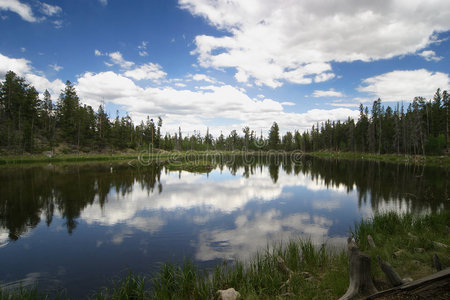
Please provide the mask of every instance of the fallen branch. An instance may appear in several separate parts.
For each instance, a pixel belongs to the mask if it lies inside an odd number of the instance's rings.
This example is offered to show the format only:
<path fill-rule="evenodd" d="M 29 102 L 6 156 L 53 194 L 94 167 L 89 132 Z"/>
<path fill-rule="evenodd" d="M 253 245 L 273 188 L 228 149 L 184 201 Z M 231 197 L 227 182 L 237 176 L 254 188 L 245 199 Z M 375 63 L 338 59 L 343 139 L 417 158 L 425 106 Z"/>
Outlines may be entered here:
<path fill-rule="evenodd" d="M 278 267 L 279 269 L 288 276 L 292 276 L 290 275 L 294 272 L 288 268 L 283 258 L 279 256 L 277 257 Z"/>
<path fill-rule="evenodd" d="M 433 257 L 433 263 L 437 271 L 441 271 L 442 270 L 442 266 L 438 257 L 437 254 L 434 254 Z"/>
<path fill-rule="evenodd" d="M 400 277 L 398 274 L 389 263 L 384 261 L 378 256 L 377 255 L 378 262 L 380 266 L 380 267 L 385 274 L 388 280 L 391 284 L 393 287 L 401 285 L 405 283 Z"/>

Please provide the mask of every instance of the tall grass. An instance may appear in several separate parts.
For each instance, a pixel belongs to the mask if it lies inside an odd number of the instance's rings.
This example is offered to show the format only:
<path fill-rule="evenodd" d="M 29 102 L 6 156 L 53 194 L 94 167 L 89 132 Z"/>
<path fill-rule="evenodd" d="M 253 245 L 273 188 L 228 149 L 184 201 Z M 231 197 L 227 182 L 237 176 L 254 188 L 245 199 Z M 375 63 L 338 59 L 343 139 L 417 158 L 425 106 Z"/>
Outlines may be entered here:
<path fill-rule="evenodd" d="M 238 261 L 230 262 L 225 261 L 208 272 L 198 270 L 192 262 L 187 261 L 180 268 L 170 264 L 164 264 L 158 276 L 154 278 L 154 289 L 150 298 L 159 299 L 209 299 L 214 298 L 216 291 L 220 289 L 227 289 L 231 287 L 239 291 L 242 296 L 247 299 L 275 298 L 280 295 L 291 296 L 302 295 L 306 300 L 315 297 L 319 299 L 328 299 L 338 297 L 339 294 L 344 293 L 348 283 L 348 276 L 342 276 L 342 272 L 346 275 L 348 262 L 343 250 L 338 254 L 326 249 L 325 244 L 317 248 L 310 239 L 305 240 L 291 241 L 285 245 L 279 244 L 257 253 L 247 262 Z M 277 257 L 281 257 L 286 262 L 286 266 L 293 271 L 291 277 L 278 268 Z"/>
<path fill-rule="evenodd" d="M 99 300 L 102 299 L 120 300 L 123 299 L 149 299 L 149 292 L 146 285 L 147 279 L 145 276 L 134 274 L 131 271 L 124 277 L 116 280 L 112 282 L 112 288 L 104 288 L 99 292 L 96 293 L 90 298 Z"/>
<path fill-rule="evenodd" d="M 386 260 L 392 265 L 401 276 L 414 278 L 415 279 L 424 276 L 433 272 L 432 256 L 436 253 L 444 266 L 450 267 L 450 249 L 440 246 L 438 243 L 450 246 L 450 236 L 447 232 L 446 226 L 450 226 L 450 211 L 446 210 L 432 215 L 416 216 L 409 214 L 399 214 L 392 212 L 376 215 L 371 220 L 362 220 L 351 229 L 351 233 L 354 238 L 361 249 L 371 256 L 373 262 L 376 266 L 376 257 L 377 255 Z M 369 234 L 372 236 L 377 247 L 376 249 L 371 249 L 366 238 Z M 380 269 L 375 268 L 374 273 L 375 277 L 381 280 L 384 276 Z"/>

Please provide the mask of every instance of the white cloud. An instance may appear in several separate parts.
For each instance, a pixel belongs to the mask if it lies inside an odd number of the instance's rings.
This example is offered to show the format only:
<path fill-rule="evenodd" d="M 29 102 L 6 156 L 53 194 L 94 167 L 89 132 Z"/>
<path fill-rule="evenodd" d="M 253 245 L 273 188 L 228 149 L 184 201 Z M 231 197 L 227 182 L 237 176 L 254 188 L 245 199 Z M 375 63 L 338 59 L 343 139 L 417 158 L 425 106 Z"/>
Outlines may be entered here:
<path fill-rule="evenodd" d="M 431 50 L 427 50 L 425 51 L 421 51 L 423 52 L 419 53 L 419 56 L 423 57 L 426 61 L 439 61 L 443 59 L 443 57 L 437 56 L 435 52 Z"/>
<path fill-rule="evenodd" d="M 104 6 L 106 6 L 108 4 L 108 0 L 99 0 L 100 3 Z"/>
<path fill-rule="evenodd" d="M 5 56 L 0 53 L 0 76 L 3 77 L 5 76 L 6 72 L 10 71 L 10 70 L 20 75 L 22 75 L 26 73 L 31 71 L 30 61 L 27 60 L 23 58 L 12 58 Z"/>
<path fill-rule="evenodd" d="M 414 97 L 421 96 L 430 99 L 438 88 L 445 90 L 450 89 L 450 79 L 447 73 L 433 72 L 423 69 L 417 70 L 406 70 L 402 71 L 398 70 L 372 77 L 363 80 L 361 86 L 357 88 L 358 91 L 363 92 L 367 92 L 375 100 L 380 97 L 382 101 L 412 101 Z"/>
<path fill-rule="evenodd" d="M 340 107 L 344 107 L 355 108 L 359 107 L 360 103 L 361 102 L 357 102 L 358 100 L 356 99 L 352 99 L 355 101 L 353 102 L 350 100 L 337 100 L 330 103 L 325 103 L 331 106 Z M 371 102 L 369 101 L 363 101 L 366 102 Z M 343 102 L 346 101 L 348 102 Z"/>
<path fill-rule="evenodd" d="M 27 4 L 21 3 L 20 1 L 16 0 L 0 0 L 0 10 L 8 10 L 18 14 L 23 20 L 30 22 L 37 22 L 38 20 L 33 14 L 31 7 Z"/>
<path fill-rule="evenodd" d="M 429 2 L 403 0 L 383 1 L 363 1 L 355 0 L 343 2 L 338 0 L 322 1 L 276 0 L 245 1 L 229 0 L 179 0 L 180 7 L 195 15 L 204 17 L 210 24 L 229 33 L 220 37 L 200 35 L 195 38 L 196 48 L 192 53 L 197 55 L 200 66 L 216 68 L 234 68 L 236 81 L 243 82 L 253 79 L 257 85 L 266 85 L 274 88 L 282 85 L 284 81 L 300 84 L 326 81 L 336 76 L 332 71 L 330 62 L 350 62 L 358 60 L 367 61 L 390 58 L 400 55 L 415 53 L 433 42 L 433 34 L 450 30 L 450 1 L 440 0 Z"/>
<path fill-rule="evenodd" d="M 334 89 L 329 89 L 331 90 L 316 90 L 314 91 L 312 96 L 317 98 L 318 97 L 343 97 L 344 95 L 340 92 L 335 91 Z"/>
<path fill-rule="evenodd" d="M 34 72 L 31 66 L 31 62 L 23 58 L 12 58 L 5 56 L 0 53 L 0 76 L 3 77 L 5 76 L 6 72 L 11 71 L 15 72 L 16 74 L 25 78 L 31 85 L 35 87 L 38 92 L 43 93 L 46 89 L 49 91 L 53 98 L 57 97 L 62 89 L 64 88 L 64 84 L 61 80 L 57 79 L 50 81 L 42 75 L 37 75 L 38 72 Z"/>
<path fill-rule="evenodd" d="M 210 83 L 216 83 L 217 81 L 215 79 L 204 74 L 196 74 L 192 76 L 192 79 L 196 81 L 204 81 Z"/>
<path fill-rule="evenodd" d="M 148 56 L 148 52 L 146 51 L 140 51 L 138 52 L 141 57 L 143 57 Z"/>
<path fill-rule="evenodd" d="M 61 7 L 60 7 L 56 5 L 51 5 L 41 2 L 41 6 L 40 9 L 42 13 L 48 16 L 51 16 L 56 15 L 61 13 L 62 11 Z"/>
<path fill-rule="evenodd" d="M 65 85 L 60 79 L 56 79 L 52 81 L 48 80 L 46 77 L 34 74 L 28 73 L 29 74 L 25 74 L 25 79 L 29 81 L 31 85 L 35 87 L 37 91 L 41 93 L 41 94 L 46 90 L 48 90 L 52 97 L 55 102 L 57 98 L 62 90 L 64 89 Z"/>
<path fill-rule="evenodd" d="M 104 54 L 100 53 L 102 52 L 97 49 L 96 48 L 94 52 L 95 56 L 101 56 Z"/>
<path fill-rule="evenodd" d="M 329 73 L 321 73 L 315 76 L 314 80 L 316 83 L 323 82 L 327 81 L 337 76 L 333 73 L 327 72 Z"/>
<path fill-rule="evenodd" d="M 119 65 L 121 68 L 128 69 L 132 67 L 135 63 L 130 61 L 126 61 L 123 57 L 121 53 L 118 51 L 109 53 L 108 54 L 113 64 Z"/>
<path fill-rule="evenodd" d="M 127 71 L 124 74 L 125 76 L 130 77 L 137 80 L 142 80 L 146 79 L 151 80 L 155 80 L 160 79 L 168 75 L 164 72 L 159 64 L 149 63 L 142 65 L 135 69 Z"/>
<path fill-rule="evenodd" d="M 57 72 L 63 69 L 63 67 L 58 65 L 55 63 L 56 64 L 51 64 L 49 65 L 51 68 Z"/>

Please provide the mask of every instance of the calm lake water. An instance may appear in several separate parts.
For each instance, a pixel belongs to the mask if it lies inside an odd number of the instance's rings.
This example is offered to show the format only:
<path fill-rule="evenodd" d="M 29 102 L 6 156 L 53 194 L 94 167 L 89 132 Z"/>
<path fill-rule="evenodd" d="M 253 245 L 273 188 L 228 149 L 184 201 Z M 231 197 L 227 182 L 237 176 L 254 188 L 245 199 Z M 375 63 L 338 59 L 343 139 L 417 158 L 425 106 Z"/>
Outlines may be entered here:
<path fill-rule="evenodd" d="M 237 158 L 220 164 L 209 173 L 197 174 L 184 171 L 168 171 L 164 166 L 152 165 L 144 167 L 126 163 L 54 164 L 0 168 L 0 284 L 5 288 L 37 285 L 43 289 L 53 290 L 63 288 L 71 295 L 77 298 L 85 297 L 129 270 L 139 273 L 154 274 L 162 262 L 180 263 L 186 258 L 191 258 L 202 267 L 210 267 L 222 259 L 246 258 L 276 241 L 284 241 L 301 236 L 307 236 L 317 243 L 342 245 L 355 221 L 372 216 L 376 212 L 389 210 L 418 213 L 431 212 L 450 208 L 448 180 L 448 169 L 399 165 L 371 162 L 325 160 L 303 157 L 301 161 L 270 161 L 253 162 L 249 165 Z"/>

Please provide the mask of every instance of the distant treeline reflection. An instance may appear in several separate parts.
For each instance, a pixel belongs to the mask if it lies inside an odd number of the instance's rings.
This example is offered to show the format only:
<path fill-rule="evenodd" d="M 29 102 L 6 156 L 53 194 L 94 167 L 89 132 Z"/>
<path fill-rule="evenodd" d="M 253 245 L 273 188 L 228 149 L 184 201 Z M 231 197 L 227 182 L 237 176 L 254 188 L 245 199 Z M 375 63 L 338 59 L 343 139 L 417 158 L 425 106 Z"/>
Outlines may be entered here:
<path fill-rule="evenodd" d="M 136 184 L 147 191 L 151 202 L 151 194 L 164 192 L 160 174 L 169 172 L 163 165 L 155 163 L 145 167 L 131 166 L 126 163 L 101 163 L 97 164 L 50 165 L 44 166 L 25 166 L 0 169 L 0 228 L 8 231 L 9 239 L 16 240 L 22 235 L 39 224 L 42 216 L 48 226 L 51 223 L 56 210 L 64 220 L 67 231 L 70 235 L 75 229 L 81 213 L 87 206 L 96 203 L 102 207 L 108 204 L 108 199 L 112 191 L 123 196 L 131 192 Z M 432 212 L 444 209 L 450 209 L 448 198 L 448 169 L 421 166 L 392 164 L 370 161 L 353 161 L 312 158 L 307 156 L 298 161 L 284 158 L 256 159 L 249 162 L 242 157 L 237 156 L 233 159 L 223 159 L 215 161 L 216 168 L 222 171 L 226 168 L 233 175 L 241 174 L 247 178 L 267 168 L 274 184 L 278 182 L 280 169 L 288 175 L 296 176 L 301 173 L 315 181 L 320 181 L 327 187 L 345 187 L 348 193 L 356 188 L 359 206 L 370 201 L 370 205 L 374 211 L 394 201 L 400 201 L 406 205 L 405 210 L 415 213 L 426 211 Z M 183 171 L 178 171 L 181 178 Z"/>

